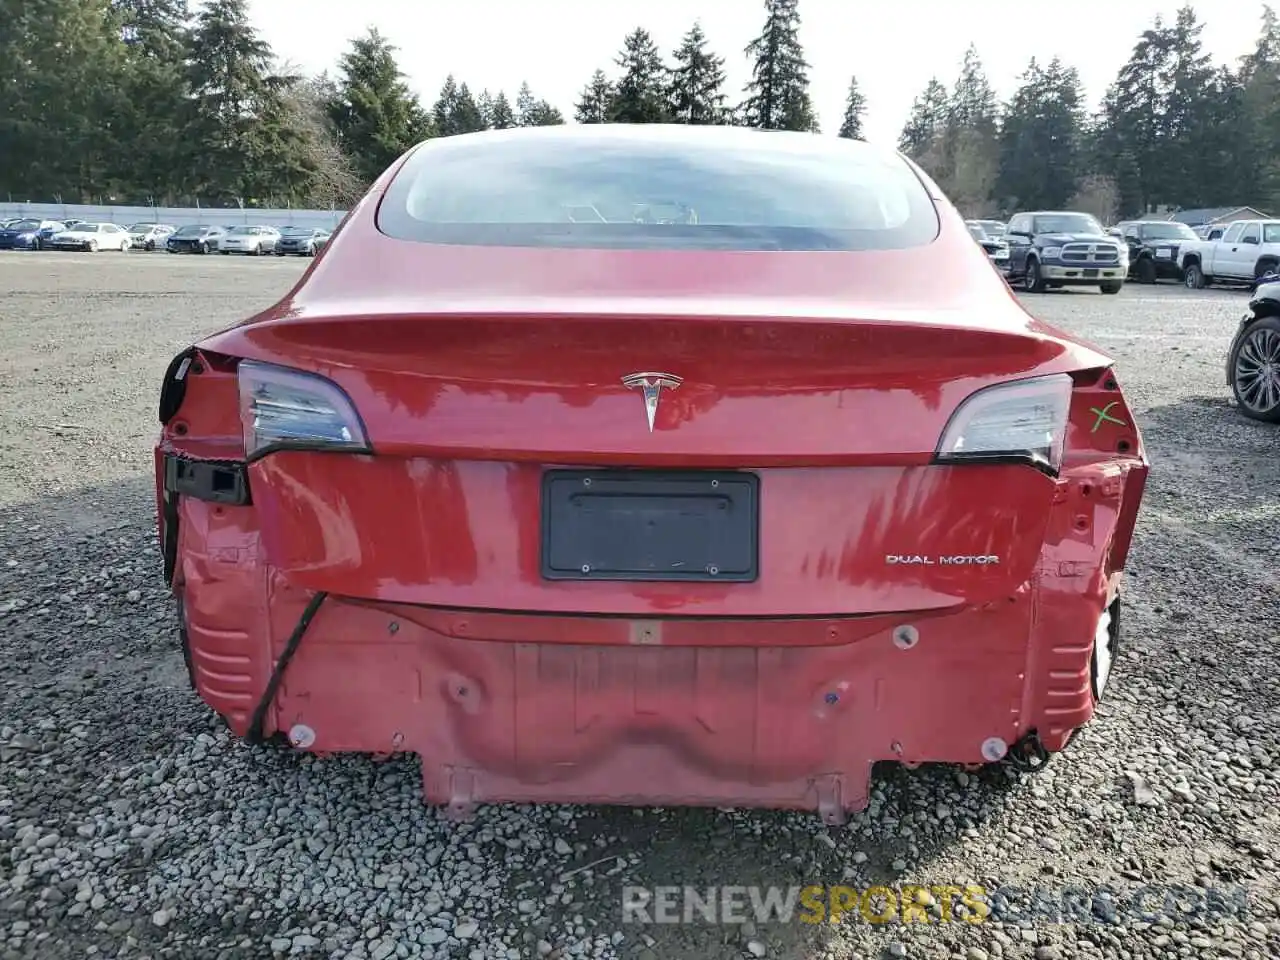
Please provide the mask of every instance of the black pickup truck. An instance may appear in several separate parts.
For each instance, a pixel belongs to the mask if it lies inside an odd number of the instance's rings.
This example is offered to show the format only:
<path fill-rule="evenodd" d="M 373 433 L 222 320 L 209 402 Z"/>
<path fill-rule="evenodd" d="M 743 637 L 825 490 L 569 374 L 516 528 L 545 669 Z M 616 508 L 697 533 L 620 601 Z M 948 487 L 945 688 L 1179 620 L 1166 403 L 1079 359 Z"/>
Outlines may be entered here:
<path fill-rule="evenodd" d="M 1128 273 L 1128 249 L 1118 238 L 1108 236 L 1096 218 L 1087 213 L 1070 211 L 1018 212 L 1009 222 L 1006 235 L 1010 248 L 1008 275 L 1011 285 L 1019 283 L 1024 290 L 1038 293 L 1050 288 L 1070 286 L 1097 286 L 1105 294 L 1119 294 Z"/>
<path fill-rule="evenodd" d="M 1179 263 L 1179 249 L 1182 244 L 1199 239 L 1191 228 L 1182 223 L 1167 221 L 1127 221 L 1117 224 L 1115 228 L 1129 249 L 1129 277 L 1143 283 L 1153 283 L 1161 279 L 1182 280 L 1183 273 Z"/>

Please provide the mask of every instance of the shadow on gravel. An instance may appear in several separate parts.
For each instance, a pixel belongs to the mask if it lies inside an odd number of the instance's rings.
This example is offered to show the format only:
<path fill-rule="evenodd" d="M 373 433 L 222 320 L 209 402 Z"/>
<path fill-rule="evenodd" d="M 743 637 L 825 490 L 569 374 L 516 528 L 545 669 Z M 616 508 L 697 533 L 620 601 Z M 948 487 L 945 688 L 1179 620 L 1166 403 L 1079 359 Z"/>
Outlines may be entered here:
<path fill-rule="evenodd" d="M 0 844 L 17 846 L 19 823 L 56 833 L 75 850 L 63 874 L 28 876 L 26 893 L 0 902 L 0 920 L 19 920 L 47 933 L 40 956 L 82 956 L 89 944 L 113 955 L 129 937 L 153 955 L 266 956 L 271 940 L 294 928 L 318 931 L 319 945 L 359 940 L 397 911 L 405 915 L 407 942 L 423 945 L 441 923 L 453 932 L 475 917 L 482 932 L 509 930 L 526 955 L 571 956 L 573 943 L 619 930 L 618 955 L 643 960 L 734 959 L 763 948 L 769 956 L 804 957 L 840 949 L 841 926 L 793 922 L 750 925 L 622 924 L 622 890 L 627 885 L 798 887 L 808 885 L 891 886 L 921 882 L 935 859 L 985 831 L 993 818 L 1014 829 L 1006 804 L 1018 782 L 1001 768 L 969 774 L 947 767 L 877 769 L 870 807 L 843 828 L 827 829 L 814 814 L 684 809 L 484 807 L 472 823 L 457 825 L 422 804 L 419 763 L 414 758 L 312 757 L 277 748 L 253 749 L 234 739 L 188 687 L 156 541 L 152 480 L 148 473 L 0 509 L 0 654 L 12 667 L 0 690 L 0 725 L 11 728 L 0 795 Z M 76 895 L 91 888 L 105 901 L 90 910 Z M 24 847 L 16 859 L 47 854 L 46 847 Z M 950 876 L 932 882 L 962 883 L 973 878 Z"/>

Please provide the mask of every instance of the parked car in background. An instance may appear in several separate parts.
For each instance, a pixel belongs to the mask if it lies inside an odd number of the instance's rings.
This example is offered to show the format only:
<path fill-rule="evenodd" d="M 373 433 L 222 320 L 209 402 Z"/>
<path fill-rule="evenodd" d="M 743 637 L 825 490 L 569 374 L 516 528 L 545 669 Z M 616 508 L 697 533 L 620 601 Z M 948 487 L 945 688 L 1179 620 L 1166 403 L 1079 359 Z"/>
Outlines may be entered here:
<path fill-rule="evenodd" d="M 1179 259 L 1180 247 L 1187 242 L 1196 243 L 1199 239 L 1191 228 L 1179 222 L 1163 220 L 1155 221 L 1140 221 L 1121 221 L 1116 228 L 1129 250 L 1129 277 L 1143 283 L 1154 283 L 1160 279 L 1171 279 L 1182 280 L 1182 269 Z"/>
<path fill-rule="evenodd" d="M 0 249 L 16 249 L 39 250 L 48 245 L 49 239 L 56 233 L 67 228 L 63 222 L 31 218 L 12 221 L 0 230 Z"/>
<path fill-rule="evenodd" d="M 315 256 L 329 236 L 329 231 L 314 228 L 290 226 L 281 227 L 280 235 L 275 247 L 276 256 L 296 255 L 307 256 Z"/>
<path fill-rule="evenodd" d="M 174 232 L 176 228 L 172 225 L 153 223 L 137 223 L 128 228 L 131 244 L 135 248 L 151 251 L 163 245 L 168 236 Z"/>
<path fill-rule="evenodd" d="M 1022 288 L 1033 293 L 1064 286 L 1098 286 L 1104 294 L 1119 294 L 1128 273 L 1128 249 L 1122 241 L 1108 235 L 1096 218 L 1087 213 L 1070 211 L 1037 211 L 1020 213 L 1011 218 L 1006 235 L 1010 245 L 1010 279 L 1020 279 Z"/>
<path fill-rule="evenodd" d="M 217 249 L 220 254 L 227 255 L 234 253 L 256 256 L 274 252 L 280 233 L 272 226 L 242 225 L 231 227 L 218 240 Z"/>
<path fill-rule="evenodd" d="M 980 225 L 987 236 L 995 238 L 1004 238 L 1007 231 L 1007 225 L 1004 221 L 983 219 L 969 221 Z"/>
<path fill-rule="evenodd" d="M 1200 289 L 1212 283 L 1251 284 L 1264 275 L 1280 267 L 1280 220 L 1242 220 L 1229 224 L 1220 238 L 1213 240 L 1197 240 L 1180 246 L 1180 264 L 1185 285 L 1192 289 Z"/>
<path fill-rule="evenodd" d="M 165 249 L 170 254 L 185 253 L 207 254 L 217 248 L 218 241 L 226 232 L 223 227 L 208 225 L 187 225 L 179 228 L 165 239 Z"/>
<path fill-rule="evenodd" d="M 1002 274 L 1007 272 L 1009 260 L 1009 244 L 1005 241 L 987 234 L 979 221 L 967 221 L 967 226 L 975 241 L 982 247 L 996 267 L 1000 270 Z"/>
<path fill-rule="evenodd" d="M 78 222 L 74 226 L 53 235 L 48 242 L 50 249 L 67 250 L 82 250 L 88 252 L 103 250 L 127 251 L 130 247 L 129 234 L 125 229 L 113 223 Z"/>
<path fill-rule="evenodd" d="M 1249 311 L 1242 320 L 1228 350 L 1227 361 L 1227 380 L 1242 414 L 1252 419 L 1280 424 L 1280 276 L 1276 281 L 1260 284 L 1250 300 Z"/>
<path fill-rule="evenodd" d="M 1207 224 L 1194 228 L 1193 232 L 1201 239 L 1214 240 L 1221 238 L 1230 224 L 1218 223 L 1213 224 Z"/>

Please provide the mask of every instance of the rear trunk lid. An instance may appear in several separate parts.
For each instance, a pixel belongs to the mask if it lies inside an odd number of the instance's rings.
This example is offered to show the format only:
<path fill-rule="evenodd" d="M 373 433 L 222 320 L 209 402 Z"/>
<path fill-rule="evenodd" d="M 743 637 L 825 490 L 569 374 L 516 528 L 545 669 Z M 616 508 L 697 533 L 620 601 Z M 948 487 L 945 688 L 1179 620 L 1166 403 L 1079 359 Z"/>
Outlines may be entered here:
<path fill-rule="evenodd" d="M 252 338 L 257 357 L 319 372 L 344 387 L 365 422 L 374 456 L 277 451 L 251 466 L 251 482 L 268 558 L 297 585 L 372 599 L 457 607 L 634 616 L 840 616 L 945 608 L 1012 597 L 1032 575 L 1055 498 L 1055 481 L 1024 465 L 940 466 L 930 462 L 950 415 L 967 395 L 991 383 L 1049 371 L 1062 363 L 1063 346 L 1045 338 L 881 318 L 860 322 L 634 316 L 366 317 L 268 325 Z M 554 517 L 548 478 L 566 468 L 640 468 L 688 481 L 688 470 L 742 471 L 759 478 L 756 497 L 754 522 L 688 558 L 698 569 L 677 582 L 575 569 L 601 558 L 602 543 L 581 530 L 550 540 Z M 657 370 L 683 379 L 661 392 L 651 433 L 641 392 L 622 383 L 627 374 Z M 671 546 L 640 545 L 638 563 L 671 570 Z M 645 538 L 644 517 L 632 510 L 632 527 L 610 527 L 612 542 Z M 755 559 L 726 544 L 736 535 L 755 538 Z M 687 524 L 712 522 L 692 504 Z"/>

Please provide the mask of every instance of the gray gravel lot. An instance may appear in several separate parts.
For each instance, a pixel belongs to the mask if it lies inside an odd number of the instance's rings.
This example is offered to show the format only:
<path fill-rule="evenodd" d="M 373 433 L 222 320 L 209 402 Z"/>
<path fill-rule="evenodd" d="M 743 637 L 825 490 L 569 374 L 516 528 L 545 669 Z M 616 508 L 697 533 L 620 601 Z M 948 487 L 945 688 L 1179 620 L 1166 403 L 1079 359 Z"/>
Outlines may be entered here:
<path fill-rule="evenodd" d="M 473 822 L 456 826 L 422 804 L 416 759 L 311 758 L 231 741 L 187 686 L 155 543 L 151 455 L 158 381 L 170 356 L 193 339 L 270 303 L 299 275 L 306 262 L 136 255 L 0 255 L 0 568 L 0 766 L 0 957 L 584 957 L 589 958 L 873 957 L 1006 958 L 1280 956 L 1280 624 L 1277 614 L 1280 431 L 1242 420 L 1228 404 L 1221 357 L 1247 298 L 1241 293 L 1130 286 L 1117 298 L 1082 292 L 1028 297 L 1030 309 L 1111 351 L 1144 428 L 1153 470 L 1132 563 L 1124 649 L 1100 714 L 1071 747 L 1034 778 L 930 768 L 880 773 L 870 810 L 830 832 L 813 816 L 746 812 L 485 807 Z M 623 925 L 619 903 L 622 884 L 964 884 L 1112 888 L 1121 907 L 1143 885 L 1247 889 L 1247 912 L 1140 923 L 1004 921 L 894 924 Z"/>

